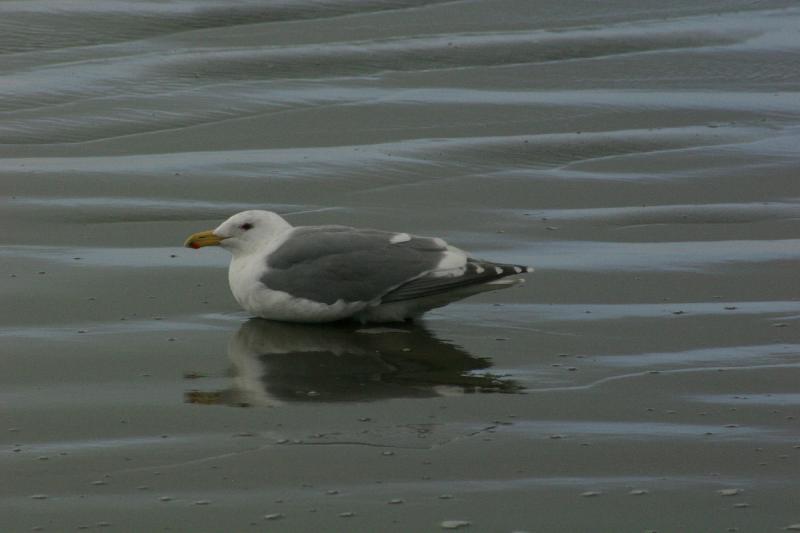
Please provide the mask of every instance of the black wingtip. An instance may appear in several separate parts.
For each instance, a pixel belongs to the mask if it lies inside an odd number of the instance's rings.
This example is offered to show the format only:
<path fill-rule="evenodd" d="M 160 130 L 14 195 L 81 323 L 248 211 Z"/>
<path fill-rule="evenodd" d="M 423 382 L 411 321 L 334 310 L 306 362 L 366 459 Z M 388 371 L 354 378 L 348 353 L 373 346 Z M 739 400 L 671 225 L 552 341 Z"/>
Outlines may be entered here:
<path fill-rule="evenodd" d="M 493 269 L 498 276 L 502 277 L 510 275 L 515 275 L 531 273 L 534 271 L 533 267 L 522 265 L 496 264 L 487 264 L 482 265 L 488 269 Z"/>

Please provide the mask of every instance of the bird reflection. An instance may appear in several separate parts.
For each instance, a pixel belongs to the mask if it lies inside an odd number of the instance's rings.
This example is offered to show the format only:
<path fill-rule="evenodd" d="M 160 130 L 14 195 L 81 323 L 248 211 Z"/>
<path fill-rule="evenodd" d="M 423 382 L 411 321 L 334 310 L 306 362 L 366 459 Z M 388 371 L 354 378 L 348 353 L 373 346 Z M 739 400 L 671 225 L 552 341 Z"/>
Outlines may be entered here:
<path fill-rule="evenodd" d="M 331 402 L 364 401 L 405 397 L 429 397 L 476 392 L 514 392 L 520 389 L 515 382 L 485 372 L 491 365 L 488 359 L 475 357 L 455 345 L 441 341 L 418 324 L 392 328 L 362 327 L 353 324 L 311 325 L 279 323 L 255 318 L 243 324 L 230 340 L 228 348 L 233 377 L 231 388 L 223 391 L 188 391 L 185 398 L 188 403 L 248 406 L 276 405 L 288 402 Z"/>

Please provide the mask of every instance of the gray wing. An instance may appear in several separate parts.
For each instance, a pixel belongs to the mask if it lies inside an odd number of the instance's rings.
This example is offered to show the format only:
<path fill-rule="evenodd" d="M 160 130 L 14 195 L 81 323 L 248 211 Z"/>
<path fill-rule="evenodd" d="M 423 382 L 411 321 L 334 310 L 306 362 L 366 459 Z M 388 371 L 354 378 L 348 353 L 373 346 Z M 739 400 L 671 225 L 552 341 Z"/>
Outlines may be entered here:
<path fill-rule="evenodd" d="M 267 257 L 267 271 L 260 280 L 270 289 L 283 291 L 295 296 L 326 304 L 332 304 L 339 300 L 347 302 L 369 302 L 377 300 L 390 291 L 435 269 L 449 251 L 447 245 L 439 239 L 411 236 L 406 240 L 396 238 L 403 234 L 372 230 L 363 230 L 341 226 L 296 227 L 287 240 Z"/>

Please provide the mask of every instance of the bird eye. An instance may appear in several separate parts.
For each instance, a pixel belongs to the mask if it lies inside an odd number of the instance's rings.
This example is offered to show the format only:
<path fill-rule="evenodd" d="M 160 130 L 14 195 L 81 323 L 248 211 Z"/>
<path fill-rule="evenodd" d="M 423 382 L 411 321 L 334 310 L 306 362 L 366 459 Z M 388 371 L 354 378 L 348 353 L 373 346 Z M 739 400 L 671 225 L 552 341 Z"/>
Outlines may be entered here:
<path fill-rule="evenodd" d="M 246 231 L 250 229 L 254 226 L 250 223 L 245 223 L 241 225 L 240 224 L 240 228 Z"/>

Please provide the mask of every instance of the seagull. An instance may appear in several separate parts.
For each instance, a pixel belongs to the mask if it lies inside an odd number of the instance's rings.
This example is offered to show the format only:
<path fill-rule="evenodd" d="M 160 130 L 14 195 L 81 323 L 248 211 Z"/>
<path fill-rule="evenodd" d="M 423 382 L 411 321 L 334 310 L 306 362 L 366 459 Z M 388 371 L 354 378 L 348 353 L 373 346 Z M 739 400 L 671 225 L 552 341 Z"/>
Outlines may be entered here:
<path fill-rule="evenodd" d="M 476 259 L 441 239 L 400 233 L 335 225 L 293 226 L 276 213 L 262 210 L 249 210 L 233 215 L 215 229 L 191 234 L 183 244 L 194 249 L 209 246 L 221 246 L 232 254 L 228 275 L 231 292 L 239 305 L 252 314 L 266 319 L 290 322 L 319 323 L 351 319 L 361 322 L 397 322 L 411 320 L 430 310 L 478 293 L 514 286 L 525 282 L 519 275 L 533 271 L 532 267 L 496 263 Z"/>

